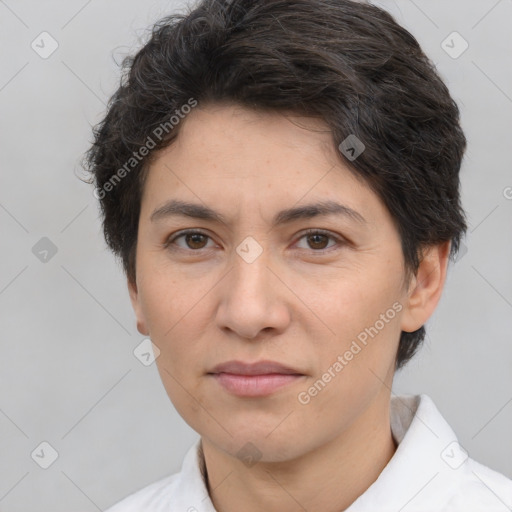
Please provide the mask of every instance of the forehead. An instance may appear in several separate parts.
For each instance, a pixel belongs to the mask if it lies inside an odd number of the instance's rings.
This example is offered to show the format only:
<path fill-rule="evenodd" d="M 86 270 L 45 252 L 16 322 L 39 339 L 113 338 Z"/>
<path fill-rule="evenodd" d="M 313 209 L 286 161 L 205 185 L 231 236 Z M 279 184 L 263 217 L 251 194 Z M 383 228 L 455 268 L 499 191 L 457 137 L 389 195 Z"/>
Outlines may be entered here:
<path fill-rule="evenodd" d="M 239 213 L 243 207 L 256 207 L 265 214 L 296 205 L 330 201 L 335 201 L 359 212 L 364 218 L 381 215 L 383 206 L 379 199 L 362 180 L 357 178 L 337 153 L 329 127 L 319 119 L 305 118 L 298 115 L 256 111 L 235 105 L 210 105 L 194 109 L 183 121 L 175 141 L 168 147 L 158 153 L 149 169 L 144 191 L 143 204 L 150 202 L 153 209 L 173 199 L 178 199 L 213 205 L 216 210 L 228 211 L 236 206 Z"/>
<path fill-rule="evenodd" d="M 243 176 L 248 177 L 265 176 L 267 169 L 274 169 L 278 164 L 283 172 L 273 173 L 274 177 L 290 177 L 286 171 L 294 170 L 297 176 L 306 168 L 331 167 L 340 161 L 339 156 L 334 154 L 330 128 L 319 118 L 306 118 L 290 112 L 261 111 L 247 108 L 234 104 L 208 104 L 191 111 L 180 124 L 178 134 L 174 142 L 156 155 L 156 161 L 177 159 L 197 167 L 202 166 L 203 176 L 214 169 L 225 175 L 232 170 L 232 177 Z M 219 172 L 211 173 L 220 176 Z"/>

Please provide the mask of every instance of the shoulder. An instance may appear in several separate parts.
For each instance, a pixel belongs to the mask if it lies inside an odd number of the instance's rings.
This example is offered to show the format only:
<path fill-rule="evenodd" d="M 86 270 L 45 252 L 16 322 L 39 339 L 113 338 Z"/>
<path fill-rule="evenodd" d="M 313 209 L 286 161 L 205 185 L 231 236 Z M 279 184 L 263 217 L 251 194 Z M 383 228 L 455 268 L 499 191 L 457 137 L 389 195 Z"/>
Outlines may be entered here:
<path fill-rule="evenodd" d="M 143 510 L 146 512 L 158 512 L 166 507 L 166 511 L 175 493 L 179 481 L 180 473 L 176 473 L 159 480 L 131 494 L 104 512 L 139 512 Z"/>
<path fill-rule="evenodd" d="M 512 481 L 504 475 L 473 459 L 459 443 L 456 436 L 439 412 L 430 397 L 421 394 L 421 405 L 419 409 L 426 412 L 425 416 L 431 423 L 439 437 L 440 446 L 445 445 L 440 454 L 443 461 L 437 468 L 440 485 L 442 489 L 439 493 L 445 495 L 445 500 L 442 508 L 443 512 L 482 512 L 506 512 L 512 510 Z"/>
<path fill-rule="evenodd" d="M 201 441 L 199 440 L 187 451 L 182 464 L 181 471 L 161 479 L 133 493 L 111 507 L 105 512 L 169 512 L 169 510 L 179 510 L 183 512 L 210 512 L 214 509 L 208 497 L 208 492 L 206 488 L 202 466 L 202 454 Z"/>
<path fill-rule="evenodd" d="M 512 481 L 507 477 L 472 459 L 464 448 L 459 443 L 456 435 L 428 395 L 404 395 L 393 397 L 391 405 L 391 422 L 392 432 L 398 445 L 396 452 L 377 480 L 360 498 L 352 510 L 356 512 L 365 512 L 369 510 L 389 510 L 390 512 L 406 508 L 412 512 L 510 512 L 512 508 Z"/>
<path fill-rule="evenodd" d="M 504 475 L 470 458 L 469 458 L 463 466 L 465 470 L 458 480 L 456 492 L 454 492 L 447 505 L 446 512 L 463 510 L 466 512 L 479 512 L 484 510 L 487 512 L 504 512 L 512 510 L 512 481 Z"/>

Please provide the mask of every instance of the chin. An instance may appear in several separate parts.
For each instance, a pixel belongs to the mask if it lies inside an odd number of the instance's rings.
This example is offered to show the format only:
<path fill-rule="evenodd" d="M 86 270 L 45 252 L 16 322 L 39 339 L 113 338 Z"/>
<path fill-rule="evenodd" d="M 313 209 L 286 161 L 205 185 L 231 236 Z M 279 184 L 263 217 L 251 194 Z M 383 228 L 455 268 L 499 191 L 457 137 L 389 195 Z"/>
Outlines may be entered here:
<path fill-rule="evenodd" d="M 201 436 L 221 450 L 233 457 L 243 460 L 246 456 L 253 460 L 258 459 L 259 462 L 282 462 L 296 458 L 308 450 L 308 446 L 301 446 L 305 439 L 303 431 L 292 431 L 279 424 L 279 420 L 275 422 L 271 429 L 265 424 L 258 424 L 256 420 L 246 421 L 232 422 L 225 425 L 226 430 L 232 434 L 232 436 L 220 429 L 197 430 Z"/>

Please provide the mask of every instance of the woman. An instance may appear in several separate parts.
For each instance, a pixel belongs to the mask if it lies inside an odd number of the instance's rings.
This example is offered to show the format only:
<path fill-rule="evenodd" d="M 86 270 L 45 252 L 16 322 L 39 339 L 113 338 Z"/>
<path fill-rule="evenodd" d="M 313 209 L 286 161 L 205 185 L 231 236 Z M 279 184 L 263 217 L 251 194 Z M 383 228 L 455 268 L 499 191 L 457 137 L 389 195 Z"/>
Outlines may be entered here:
<path fill-rule="evenodd" d="M 175 408 L 201 438 L 187 453 L 181 472 L 146 487 L 114 506 L 110 511 L 343 511 L 499 511 L 512 506 L 512 481 L 469 458 L 428 396 L 390 397 L 394 372 L 412 358 L 425 336 L 424 325 L 440 300 L 450 257 L 455 256 L 467 226 L 459 195 L 459 171 L 466 141 L 459 123 L 459 111 L 449 92 L 412 35 L 398 25 L 388 13 L 372 5 L 348 0 L 297 0 L 223 1 L 205 0 L 186 15 L 169 16 L 155 25 L 150 41 L 125 64 L 127 72 L 96 132 L 87 158 L 103 213 L 106 241 L 122 260 L 139 332 L 151 338 L 161 379 Z"/>

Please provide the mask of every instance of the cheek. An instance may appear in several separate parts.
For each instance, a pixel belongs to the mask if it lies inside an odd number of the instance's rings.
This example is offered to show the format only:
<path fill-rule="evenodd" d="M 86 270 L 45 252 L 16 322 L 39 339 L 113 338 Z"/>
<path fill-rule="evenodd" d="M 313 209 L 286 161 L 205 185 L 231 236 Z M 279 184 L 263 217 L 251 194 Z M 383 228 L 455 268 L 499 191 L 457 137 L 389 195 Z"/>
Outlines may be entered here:
<path fill-rule="evenodd" d="M 324 324 L 328 326 L 329 330 L 323 329 L 324 336 L 310 336 L 318 362 L 315 375 L 308 385 L 318 383 L 317 388 L 321 389 L 314 401 L 313 409 L 340 412 L 340 407 L 345 415 L 349 415 L 351 411 L 356 411 L 382 387 L 382 382 L 388 382 L 390 373 L 394 367 L 394 361 L 400 335 L 400 312 L 402 308 L 400 290 L 399 274 L 394 273 L 392 268 L 384 279 L 380 269 L 368 267 L 357 272 L 346 272 L 343 276 L 325 282 L 323 287 L 324 293 L 316 296 L 317 302 L 314 309 Z M 324 389 L 322 384 L 328 382 Z"/>
<path fill-rule="evenodd" d="M 166 266 L 156 268 L 150 268 L 144 273 L 145 277 L 139 288 L 139 297 L 143 313 L 149 328 L 154 336 L 165 337 L 172 336 L 173 332 L 180 327 L 180 323 L 189 322 L 195 313 L 194 306 L 198 304 L 204 294 L 201 281 L 187 280 L 182 278 Z"/>
<path fill-rule="evenodd" d="M 151 338 L 161 351 L 157 362 L 180 381 L 190 381 L 203 369 L 200 348 L 206 326 L 212 322 L 213 311 L 210 297 L 207 292 L 212 286 L 203 279 L 180 279 L 175 276 L 159 272 L 148 277 L 144 282 L 144 286 L 139 291 L 140 302 Z"/>
<path fill-rule="evenodd" d="M 180 281 L 161 274 L 155 278 L 145 281 L 145 287 L 140 291 L 141 303 L 152 340 L 160 350 L 159 356 L 156 360 L 157 367 L 164 387 L 172 403 L 180 415 L 188 420 L 200 416 L 201 412 L 199 401 L 191 399 L 201 397 L 197 387 L 200 375 L 203 368 L 201 354 L 197 345 L 201 337 L 201 323 L 198 318 L 206 302 L 200 300 L 204 293 L 196 292 L 189 287 L 181 286 Z"/>
<path fill-rule="evenodd" d="M 319 345 L 325 344 L 326 339 L 331 339 L 335 349 L 340 349 L 367 329 L 371 329 L 377 323 L 377 330 L 387 334 L 395 328 L 397 314 L 392 305 L 401 299 L 399 277 L 398 271 L 391 267 L 385 272 L 383 264 L 360 265 L 339 269 L 328 274 L 313 276 L 294 281 L 298 284 L 294 287 L 294 292 L 308 307 L 318 320 L 318 325 L 324 326 L 326 335 L 324 339 L 312 338 L 313 343 L 317 340 Z M 386 316 L 384 324 L 380 321 L 382 315 Z"/>

